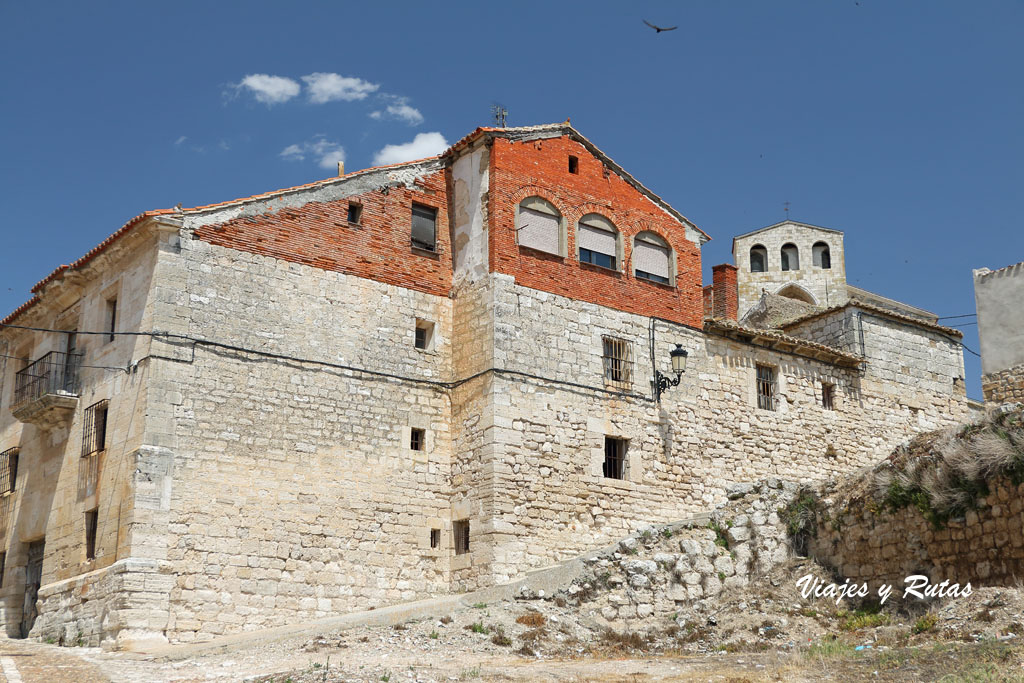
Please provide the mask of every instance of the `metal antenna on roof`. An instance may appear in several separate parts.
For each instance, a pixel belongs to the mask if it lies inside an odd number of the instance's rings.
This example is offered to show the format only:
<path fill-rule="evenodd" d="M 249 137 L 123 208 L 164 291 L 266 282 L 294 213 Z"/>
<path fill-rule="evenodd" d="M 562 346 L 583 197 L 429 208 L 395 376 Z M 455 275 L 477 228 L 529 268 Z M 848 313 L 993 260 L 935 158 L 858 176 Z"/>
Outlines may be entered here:
<path fill-rule="evenodd" d="M 789 211 L 790 203 L 788 200 L 784 202 L 784 209 L 787 221 L 789 218 Z"/>
<path fill-rule="evenodd" d="M 494 104 L 491 109 L 497 126 L 502 128 L 506 127 L 506 119 L 508 112 L 506 108 L 499 104 Z"/>

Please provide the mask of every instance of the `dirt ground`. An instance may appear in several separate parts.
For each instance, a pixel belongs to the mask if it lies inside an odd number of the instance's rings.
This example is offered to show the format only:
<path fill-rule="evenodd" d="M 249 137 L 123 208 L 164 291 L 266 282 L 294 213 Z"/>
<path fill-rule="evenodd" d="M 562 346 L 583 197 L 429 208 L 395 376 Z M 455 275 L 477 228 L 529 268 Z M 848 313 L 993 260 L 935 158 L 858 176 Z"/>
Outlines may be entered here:
<path fill-rule="evenodd" d="M 928 603 L 893 600 L 885 606 L 835 604 L 828 599 L 801 599 L 795 582 L 798 577 L 821 569 L 806 560 L 795 560 L 742 592 L 724 596 L 712 614 L 684 613 L 646 623 L 644 631 L 613 631 L 600 624 L 585 607 L 576 608 L 560 598 L 507 601 L 463 607 L 443 617 L 413 621 L 391 627 L 365 627 L 250 645 L 219 653 L 183 653 L 163 658 L 18 641 L 0 641 L 1 680 L 46 682 L 107 680 L 119 683 L 249 681 L 256 683 L 323 683 L 345 681 L 801 681 L 833 680 L 856 681 L 1024 681 L 1024 592 L 1016 588 L 980 588 L 968 597 Z M 15 665 L 17 679 L 10 677 L 8 663 Z"/>

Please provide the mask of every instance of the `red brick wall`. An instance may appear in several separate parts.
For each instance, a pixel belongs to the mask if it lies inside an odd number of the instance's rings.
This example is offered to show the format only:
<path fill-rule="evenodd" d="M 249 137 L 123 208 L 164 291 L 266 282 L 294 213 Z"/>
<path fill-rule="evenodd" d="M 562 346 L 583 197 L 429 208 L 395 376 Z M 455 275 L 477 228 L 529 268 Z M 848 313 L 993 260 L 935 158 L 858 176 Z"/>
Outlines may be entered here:
<path fill-rule="evenodd" d="M 447 193 L 445 171 L 438 171 L 422 179 L 424 192 L 392 187 L 387 194 L 376 190 L 338 201 L 310 203 L 297 208 L 283 208 L 273 213 L 234 219 L 215 226 L 204 226 L 195 233 L 199 239 L 222 246 L 324 269 L 346 273 L 433 294 L 449 296 L 452 278 L 452 264 L 448 225 Z M 437 207 L 437 255 L 411 249 L 411 206 L 414 202 Z M 349 201 L 359 201 L 363 206 L 360 227 L 352 226 L 346 221 Z"/>
<path fill-rule="evenodd" d="M 565 137 L 520 142 L 495 137 L 492 148 L 489 208 L 491 237 L 490 262 L 492 271 L 513 275 L 521 285 L 641 315 L 655 316 L 696 327 L 702 324 L 703 303 L 702 299 L 700 251 L 696 244 L 686 239 L 685 228 L 613 172 L 605 173 L 604 164 L 581 145 Z M 586 213 L 600 213 L 612 221 L 622 233 L 626 266 L 631 264 L 631 240 L 636 233 L 649 230 L 661 235 L 674 249 L 677 261 L 677 279 L 674 288 L 634 278 L 628 266 L 618 273 L 579 262 L 576 255 L 575 222 Z M 515 234 L 515 212 L 519 201 L 535 194 L 553 203 L 568 221 L 568 256 L 564 258 L 518 247 Z M 569 174 L 568 155 L 579 158 L 578 174 Z"/>

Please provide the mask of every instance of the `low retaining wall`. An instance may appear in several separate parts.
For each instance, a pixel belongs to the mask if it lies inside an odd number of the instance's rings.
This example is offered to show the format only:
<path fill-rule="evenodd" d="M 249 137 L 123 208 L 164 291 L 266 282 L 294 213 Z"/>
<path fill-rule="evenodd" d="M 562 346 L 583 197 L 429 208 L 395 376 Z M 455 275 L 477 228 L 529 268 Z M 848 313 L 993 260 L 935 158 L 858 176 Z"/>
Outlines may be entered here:
<path fill-rule="evenodd" d="M 127 558 L 102 569 L 41 587 L 38 594 L 38 616 L 29 636 L 65 645 L 101 646 L 105 648 L 131 649 L 146 644 L 165 643 L 169 614 L 169 594 L 175 582 L 168 563 L 150 560 Z"/>
<path fill-rule="evenodd" d="M 967 511 L 963 517 L 949 519 L 940 529 L 928 520 L 917 507 L 911 506 L 893 510 L 862 498 L 846 501 L 840 510 L 830 506 L 826 498 L 824 510 L 811 530 L 808 541 L 808 553 L 816 560 L 836 570 L 842 579 L 860 582 L 868 581 L 873 587 L 883 582 L 902 588 L 906 576 L 917 574 L 928 576 L 931 581 L 978 585 L 1015 585 L 1018 579 L 1024 579 L 1024 485 L 1015 485 L 1004 477 L 988 482 L 990 494 L 979 501 L 977 509 Z"/>

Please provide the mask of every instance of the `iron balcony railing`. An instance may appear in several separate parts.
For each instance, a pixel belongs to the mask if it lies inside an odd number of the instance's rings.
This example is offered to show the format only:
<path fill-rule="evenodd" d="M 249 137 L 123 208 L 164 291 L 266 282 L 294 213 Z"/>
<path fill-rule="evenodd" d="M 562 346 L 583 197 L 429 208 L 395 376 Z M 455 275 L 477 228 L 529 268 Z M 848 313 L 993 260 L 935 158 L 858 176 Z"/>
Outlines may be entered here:
<path fill-rule="evenodd" d="M 79 370 L 83 354 L 72 354 L 61 352 L 50 352 L 16 373 L 14 405 L 20 405 L 37 399 L 47 394 L 59 394 L 77 396 L 79 392 Z"/>

